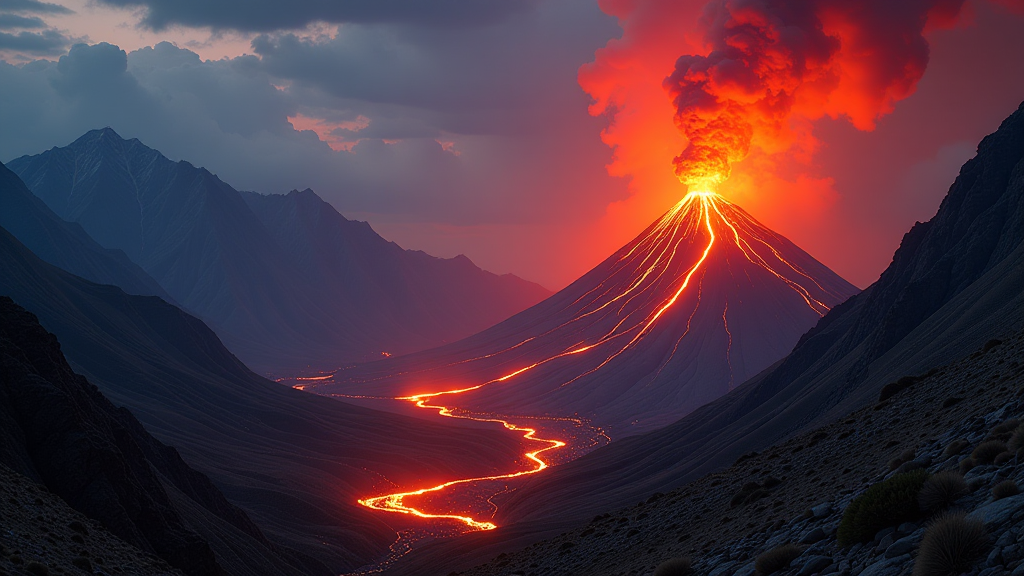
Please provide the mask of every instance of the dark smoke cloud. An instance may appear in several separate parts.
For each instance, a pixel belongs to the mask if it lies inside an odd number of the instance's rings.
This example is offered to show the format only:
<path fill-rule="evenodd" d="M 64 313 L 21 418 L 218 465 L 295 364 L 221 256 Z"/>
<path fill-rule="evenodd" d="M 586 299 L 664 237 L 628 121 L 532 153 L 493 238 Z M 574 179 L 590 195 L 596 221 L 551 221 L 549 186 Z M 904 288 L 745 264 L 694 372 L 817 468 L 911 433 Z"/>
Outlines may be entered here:
<path fill-rule="evenodd" d="M 176 25 L 259 32 L 301 28 L 313 22 L 378 24 L 383 23 L 395 23 L 444 28 L 458 28 L 496 23 L 510 15 L 530 9 L 539 0 L 217 0 L 99 0 L 113 6 L 145 9 L 144 25 L 157 31 Z"/>
<path fill-rule="evenodd" d="M 709 54 L 681 56 L 665 85 L 676 107 L 675 122 L 690 144 L 675 160 L 676 174 L 689 185 L 716 184 L 729 177 L 731 164 L 746 157 L 752 145 L 771 151 L 802 144 L 793 140 L 812 136 L 792 134 L 788 126 L 794 115 L 813 120 L 825 116 L 848 118 L 858 129 L 872 129 L 877 119 L 893 110 L 895 103 L 913 93 L 928 64 L 929 47 L 923 33 L 929 28 L 954 23 L 965 0 L 871 0 L 852 2 L 845 0 L 716 0 L 707 6 L 704 19 Z"/>

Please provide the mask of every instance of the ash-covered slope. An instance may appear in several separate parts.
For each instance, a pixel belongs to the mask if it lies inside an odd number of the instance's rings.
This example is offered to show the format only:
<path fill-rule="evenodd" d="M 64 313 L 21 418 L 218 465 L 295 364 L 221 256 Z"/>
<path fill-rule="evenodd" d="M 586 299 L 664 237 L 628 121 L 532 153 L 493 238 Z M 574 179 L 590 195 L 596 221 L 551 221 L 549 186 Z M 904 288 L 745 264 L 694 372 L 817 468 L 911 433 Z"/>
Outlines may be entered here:
<path fill-rule="evenodd" d="M 103 248 L 79 225 L 61 219 L 26 187 L 19 177 L 0 162 L 0 224 L 43 260 L 93 282 L 115 285 L 131 294 L 160 296 L 166 300 L 172 300 L 155 280 L 134 263 L 120 250 Z"/>
<path fill-rule="evenodd" d="M 319 391 L 372 395 L 393 395 L 457 389 L 458 394 L 443 395 L 442 403 L 481 412 L 526 415 L 583 415 L 618 438 L 662 426 L 719 397 L 783 357 L 822 314 L 857 290 L 789 241 L 764 227 L 736 206 L 713 194 L 691 194 L 620 251 L 555 296 L 480 334 L 445 347 L 341 371 Z"/>
<path fill-rule="evenodd" d="M 187 526 L 188 522 L 217 520 L 226 527 L 213 531 L 216 538 L 236 546 L 259 547 L 266 556 L 276 556 L 266 539 L 245 513 L 230 504 L 207 477 L 191 469 L 174 450 L 152 438 L 127 410 L 117 408 L 83 377 L 74 373 L 66 362 L 56 338 L 41 327 L 35 317 L 6 297 L 0 297 L 0 463 L 47 486 L 74 508 L 95 519 L 120 538 L 160 557 L 191 575 L 219 575 L 227 569 L 234 574 L 254 574 L 246 567 L 217 560 L 209 543 Z M 190 505 L 182 507 L 170 499 L 163 483 L 180 492 Z M 265 574 L 299 574 L 298 569 L 278 570 L 268 564 Z"/>
<path fill-rule="evenodd" d="M 40 323 L 59 338 L 69 363 L 117 405 L 128 407 L 154 436 L 178 449 L 187 462 L 210 477 L 230 501 L 244 510 L 273 544 L 299 551 L 286 559 L 301 565 L 304 574 L 339 573 L 372 561 L 386 551 L 395 538 L 388 520 L 357 505 L 356 500 L 391 482 L 407 485 L 469 475 L 484 470 L 503 471 L 518 460 L 520 452 L 516 439 L 492 430 L 439 424 L 357 407 L 289 388 L 252 374 L 202 322 L 155 297 L 130 296 L 115 287 L 90 283 L 41 261 L 4 230 L 0 228 L 0 291 L 38 316 Z M 188 527 L 208 539 L 218 554 L 244 566 L 274 566 L 274 559 L 252 546 L 241 546 L 216 536 L 221 521 L 207 518 Z M 192 507 L 182 495 L 188 491 L 168 489 L 168 496 L 180 507 Z M 474 454 L 473 459 L 451 459 L 451 454 Z"/>
<path fill-rule="evenodd" d="M 932 221 L 917 224 L 906 235 L 891 264 L 874 285 L 827 314 L 785 360 L 728 395 L 661 430 L 615 443 L 531 481 L 503 511 L 509 519 L 578 518 L 674 487 L 732 463 L 738 456 L 842 415 L 878 398 L 880 387 L 902 376 L 917 374 L 975 350 L 989 339 L 1024 326 L 1024 104 L 979 145 L 977 156 L 965 164 Z"/>
<path fill-rule="evenodd" d="M 403 353 L 438 345 L 448 339 L 469 335 L 544 298 L 547 290 L 514 277 L 499 277 L 481 270 L 462 258 L 454 265 L 444 259 L 411 257 L 397 247 L 381 251 L 383 240 L 363 223 L 346 221 L 326 206 L 315 206 L 324 225 L 312 236 L 294 220 L 311 214 L 273 214 L 274 207 L 299 209 L 291 200 L 248 199 L 262 206 L 259 218 L 239 193 L 208 171 L 185 162 L 174 162 L 136 140 L 123 140 L 110 128 L 89 132 L 68 146 L 13 160 L 8 166 L 60 217 L 79 224 L 102 246 L 121 249 L 151 276 L 178 302 L 210 324 L 232 350 L 255 369 L 279 372 L 304 366 L 333 367 L 355 360 L 379 358 L 382 352 Z M 377 269 L 396 270 L 401 280 L 429 277 L 431 282 L 406 281 L 397 287 L 387 284 L 395 278 L 373 274 Z M 380 257 L 377 268 L 337 269 L 340 264 Z M 428 269 L 424 275 L 410 269 L 410 261 Z M 339 253 L 351 254 L 351 260 L 329 257 Z M 335 244 L 319 245 L 322 238 Z"/>

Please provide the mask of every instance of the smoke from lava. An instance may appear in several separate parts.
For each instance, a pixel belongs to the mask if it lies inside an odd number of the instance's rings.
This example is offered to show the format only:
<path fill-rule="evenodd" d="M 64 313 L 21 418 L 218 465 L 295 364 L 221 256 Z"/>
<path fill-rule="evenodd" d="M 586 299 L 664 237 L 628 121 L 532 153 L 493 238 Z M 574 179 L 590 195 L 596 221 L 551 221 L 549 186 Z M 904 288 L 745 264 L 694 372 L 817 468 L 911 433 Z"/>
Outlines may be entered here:
<path fill-rule="evenodd" d="M 800 179 L 778 168 L 782 161 L 804 165 L 801 176 L 815 178 L 809 166 L 818 143 L 813 134 L 813 121 L 826 117 L 846 119 L 860 130 L 872 130 L 877 120 L 894 109 L 895 104 L 913 93 L 928 64 L 929 51 L 926 32 L 953 25 L 960 17 L 965 0 L 862 0 L 713 0 L 699 11 L 676 0 L 605 0 L 601 7 L 620 21 L 625 34 L 597 52 L 595 62 L 580 68 L 579 83 L 596 100 L 590 112 L 612 116 L 603 139 L 616 150 L 611 173 L 633 175 L 635 188 L 646 185 L 641 171 L 650 170 L 630 148 L 651 149 L 651 143 L 639 139 L 665 133 L 651 126 L 673 120 L 681 135 L 672 160 L 676 176 L 693 191 L 714 191 L 730 176 L 737 162 L 757 153 L 760 157 L 756 170 L 763 181 L 766 169 L 777 177 Z M 637 83 L 660 84 L 656 89 L 668 92 L 668 106 L 651 106 L 650 88 L 636 87 Z"/>

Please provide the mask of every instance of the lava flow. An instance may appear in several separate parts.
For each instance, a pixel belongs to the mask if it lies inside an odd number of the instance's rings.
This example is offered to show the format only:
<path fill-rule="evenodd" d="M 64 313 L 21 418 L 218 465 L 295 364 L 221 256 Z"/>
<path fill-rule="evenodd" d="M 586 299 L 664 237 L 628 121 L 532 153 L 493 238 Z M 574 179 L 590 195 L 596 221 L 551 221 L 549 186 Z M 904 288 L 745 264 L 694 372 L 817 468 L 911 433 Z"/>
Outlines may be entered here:
<path fill-rule="evenodd" d="M 552 327 L 501 347 L 498 351 L 398 373 L 405 378 L 455 367 L 460 368 L 496 360 L 508 368 L 477 384 L 390 398 L 414 403 L 418 408 L 436 410 L 440 416 L 500 424 L 540 447 L 523 454 L 530 467 L 504 474 L 457 479 L 426 488 L 390 493 L 359 500 L 359 504 L 376 510 L 405 514 L 427 519 L 456 521 L 475 531 L 495 529 L 495 523 L 463 511 L 430 512 L 407 500 L 475 483 L 513 479 L 541 472 L 550 465 L 553 452 L 568 445 L 563 439 L 539 437 L 537 428 L 511 422 L 515 417 L 491 416 L 499 410 L 479 410 L 479 395 L 491 386 L 524 380 L 554 382 L 545 394 L 565 388 L 599 372 L 640 346 L 649 336 L 678 328 L 669 342 L 675 344 L 651 370 L 650 383 L 660 378 L 685 339 L 708 287 L 702 286 L 710 261 L 727 262 L 736 255 L 784 290 L 796 295 L 813 317 L 818 318 L 840 297 L 828 290 L 773 245 L 779 239 L 714 192 L 691 192 L 626 248 L 599 269 L 602 280 L 559 304 L 559 309 L 547 317 L 564 318 Z M 730 328 L 736 308 L 727 301 L 713 315 L 724 334 L 724 385 L 731 388 L 734 375 L 731 356 L 734 336 Z M 544 370 L 575 373 L 555 382 Z M 685 300 L 685 307 L 679 315 L 673 312 Z M 673 318 L 667 327 L 657 327 L 669 317 Z M 710 328 L 702 324 L 703 339 Z M 594 429 L 607 440 L 601 428 Z M 366 383 L 387 378 L 362 380 Z M 335 394 L 351 398 L 360 396 Z"/>

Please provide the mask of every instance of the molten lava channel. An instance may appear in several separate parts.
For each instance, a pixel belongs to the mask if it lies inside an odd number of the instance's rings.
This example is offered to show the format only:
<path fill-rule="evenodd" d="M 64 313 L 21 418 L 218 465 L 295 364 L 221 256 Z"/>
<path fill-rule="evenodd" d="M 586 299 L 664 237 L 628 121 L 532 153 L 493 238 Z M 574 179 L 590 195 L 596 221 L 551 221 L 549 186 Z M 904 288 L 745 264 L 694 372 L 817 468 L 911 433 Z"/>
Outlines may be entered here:
<path fill-rule="evenodd" d="M 564 440 L 539 437 L 536 428 L 517 425 L 503 418 L 479 416 L 437 401 L 444 397 L 456 398 L 487 386 L 507 382 L 542 365 L 581 354 L 602 351 L 604 356 L 597 364 L 561 385 L 566 386 L 602 368 L 637 345 L 694 284 L 694 279 L 706 264 L 717 243 L 728 242 L 735 246 L 748 261 L 770 273 L 799 295 L 810 309 L 820 316 L 830 309 L 799 282 L 789 278 L 793 274 L 823 288 L 795 264 L 789 262 L 766 240 L 754 232 L 757 226 L 743 213 L 714 192 L 694 192 L 688 194 L 648 230 L 616 260 L 612 275 L 626 269 L 631 276 L 627 283 L 604 281 L 569 305 L 583 304 L 571 319 L 552 329 L 498 352 L 457 362 L 461 364 L 499 355 L 551 334 L 615 306 L 624 315 L 613 328 L 589 342 L 582 342 L 483 383 L 462 388 L 422 393 L 392 399 L 411 402 L 418 408 L 436 410 L 440 416 L 483 422 L 499 423 L 508 430 L 522 433 L 523 438 L 541 447 L 523 454 L 530 468 L 499 475 L 463 478 L 420 489 L 386 494 L 358 500 L 360 504 L 375 510 L 410 515 L 427 519 L 457 521 L 471 530 L 490 530 L 497 527 L 493 522 L 472 517 L 469 513 L 431 512 L 410 505 L 406 499 L 444 491 L 454 487 L 478 482 L 513 479 L 539 473 L 548 467 L 547 453 L 567 446 Z M 666 294 L 653 292 L 669 271 L 681 269 L 676 260 L 681 252 L 700 256 L 682 267 L 683 273 L 670 280 L 675 286 Z M 624 313 L 628 303 L 641 296 L 655 301 L 654 306 Z M 706 237 L 706 245 L 698 252 L 679 249 L 701 234 Z M 727 303 L 721 318 L 731 346 L 732 335 L 729 331 Z M 772 258 L 788 270 L 778 271 L 769 263 Z M 700 305 L 700 285 L 698 281 L 696 306 Z M 678 338 L 680 342 L 690 330 L 688 321 L 686 332 Z M 760 255 L 766 249 L 772 257 Z"/>

